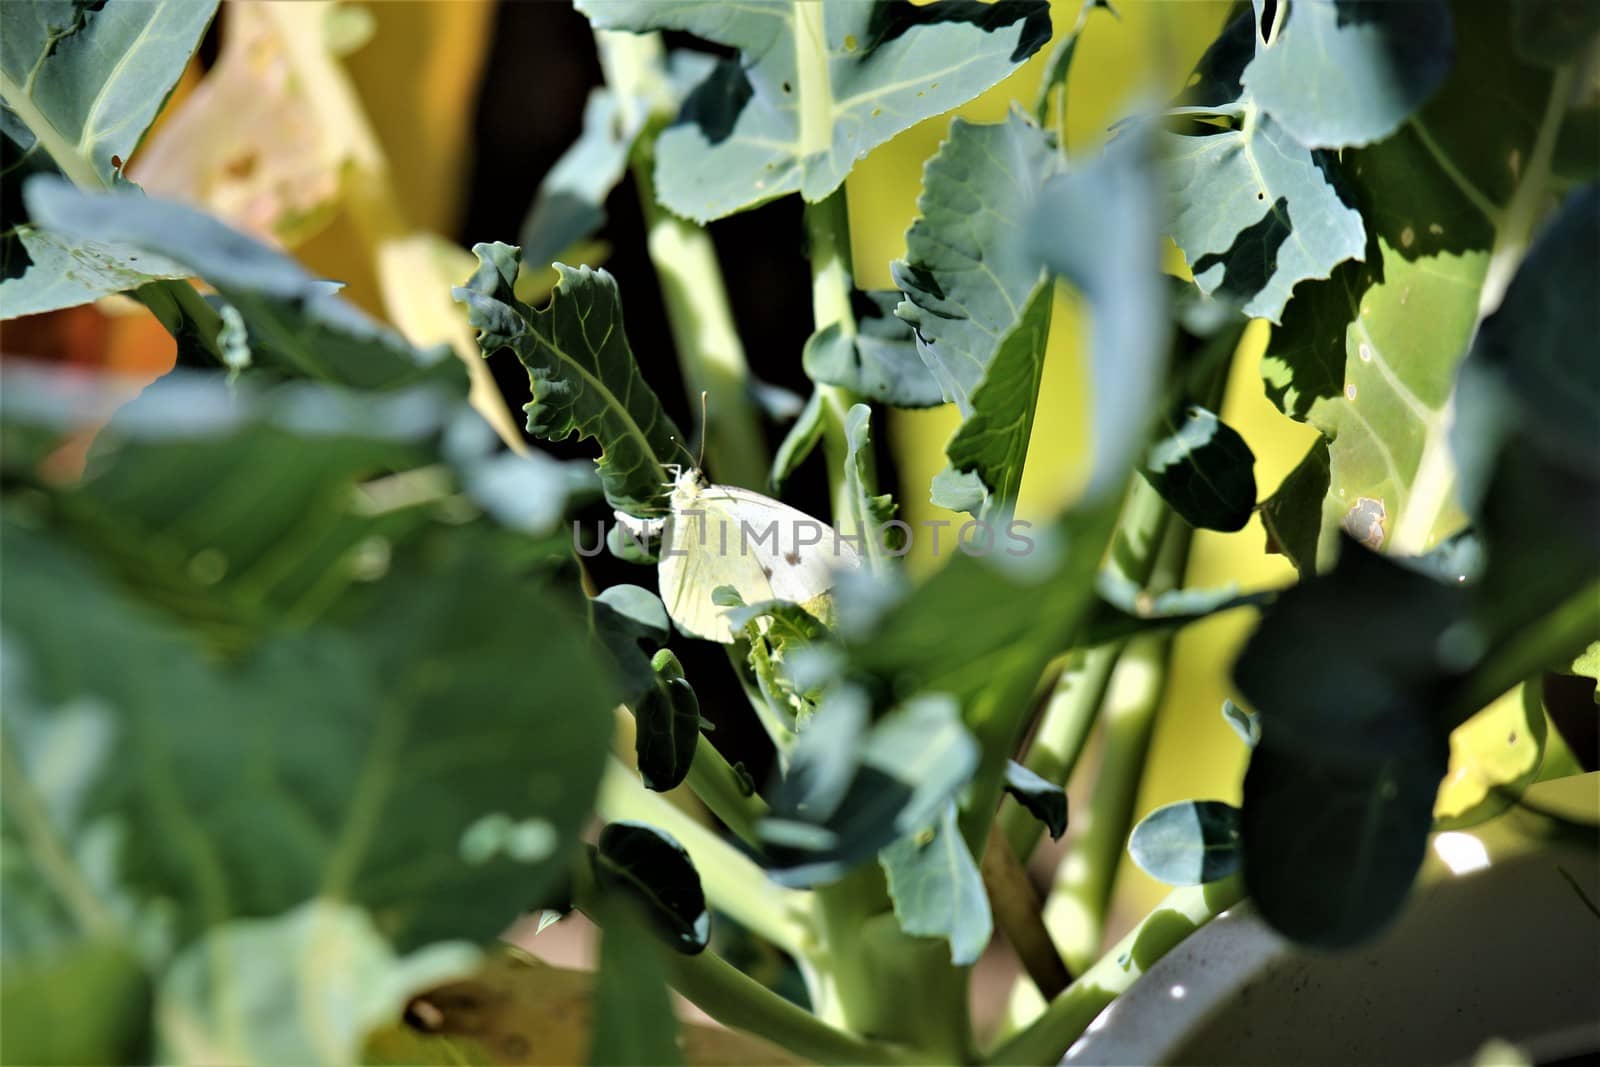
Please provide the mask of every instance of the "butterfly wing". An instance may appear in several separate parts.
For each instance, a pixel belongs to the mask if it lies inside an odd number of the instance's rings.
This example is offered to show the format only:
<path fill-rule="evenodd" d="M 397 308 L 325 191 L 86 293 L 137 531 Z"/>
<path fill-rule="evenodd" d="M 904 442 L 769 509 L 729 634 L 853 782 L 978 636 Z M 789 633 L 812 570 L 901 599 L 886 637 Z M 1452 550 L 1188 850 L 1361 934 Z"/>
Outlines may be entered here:
<path fill-rule="evenodd" d="M 663 599 L 678 629 L 695 636 L 730 644 L 736 637 L 722 607 L 711 600 L 715 588 L 730 585 L 747 604 L 770 599 L 790 600 L 812 609 L 832 588 L 837 570 L 859 566 L 860 558 L 853 546 L 824 523 L 778 501 L 738 487 L 712 486 L 685 496 L 675 505 L 657 570 Z"/>

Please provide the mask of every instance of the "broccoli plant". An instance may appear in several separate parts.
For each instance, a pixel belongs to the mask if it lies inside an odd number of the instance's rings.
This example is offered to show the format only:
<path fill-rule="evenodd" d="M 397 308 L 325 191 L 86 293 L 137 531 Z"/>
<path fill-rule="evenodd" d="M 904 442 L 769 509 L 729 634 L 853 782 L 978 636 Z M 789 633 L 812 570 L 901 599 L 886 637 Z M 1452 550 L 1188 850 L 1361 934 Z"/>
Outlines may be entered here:
<path fill-rule="evenodd" d="M 115 297 L 142 305 L 176 339 L 176 366 L 147 386 L 29 359 L 2 366 L 5 1062 L 1055 1063 L 1106 1006 L 1183 937 L 1242 900 L 1293 942 L 1334 950 L 1376 935 L 1407 903 L 1431 832 L 1493 817 L 1537 777 L 1573 770 L 1539 695 L 1546 673 L 1594 676 L 1600 632 L 1600 321 L 1594 5 L 1264 0 L 1233 7 L 1181 90 L 1151 81 L 1096 149 L 1068 150 L 1072 71 L 1119 15 L 1101 0 L 1052 9 L 1046 0 L 580 0 L 604 72 L 578 140 L 538 186 L 517 241 L 457 249 L 411 217 L 341 60 L 363 23 L 348 7 L 229 5 L 225 29 L 269 43 L 372 257 L 381 316 L 360 308 L 281 247 L 125 173 L 216 14 L 203 0 L 36 2 L 0 6 L 5 208 L 0 309 L 9 320 Z M 1175 634 L 1223 611 L 1251 618 L 1224 715 L 1251 752 L 1236 804 L 1202 796 L 1134 818 L 1156 708 L 1167 698 Z M 811 288 L 785 297 L 811 324 L 804 345 L 747 358 L 707 224 L 781 199 L 800 204 Z M 942 124 L 900 258 L 869 266 L 894 289 L 862 289 L 847 194 L 868 154 L 929 119 Z M 1018 502 L 1041 438 L 1046 359 L 1078 359 L 1091 447 L 1068 506 L 1043 517 Z M 1316 441 L 1280 485 L 1259 487 L 1247 438 L 1223 419 L 1225 386 L 1247 358 L 1282 417 L 1314 427 Z M 642 344 L 600 247 L 610 195 L 636 193 L 669 333 Z M 1195 531 L 1237 532 L 1258 520 L 1299 581 L 1253 593 L 1186 582 Z M 1464 811 L 1436 812 L 1455 732 L 1510 709 L 1519 762 Z M 525 915 L 600 927 L 594 973 L 557 969 L 499 939 Z M 919 479 L 883 441 L 904 408 L 953 411 L 956 428 Z M 992 945 L 1017 961 L 1017 988 L 1000 1034 L 973 1028 L 973 966 Z M 1108 918 L 1123 856 L 1173 889 L 1131 926 Z M 1012 99 L 998 122 L 943 117 L 991 89 Z M 1028 871 L 1068 828 L 1061 870 L 1042 894 Z M 309 185 L 284 180 L 284 218 L 312 226 Z M 1060 347 L 1067 301 L 1092 322 L 1081 345 Z M 251 53 L 227 42 L 210 78 L 235 77 Z M 815 472 L 820 504 L 785 503 L 786 486 Z M 912 498 L 958 513 L 956 521 L 912 522 Z M 801 368 L 809 397 L 770 388 L 780 369 Z M 678 1021 L 669 988 L 721 1025 Z M 173 125 L 168 156 L 210 150 Z"/>

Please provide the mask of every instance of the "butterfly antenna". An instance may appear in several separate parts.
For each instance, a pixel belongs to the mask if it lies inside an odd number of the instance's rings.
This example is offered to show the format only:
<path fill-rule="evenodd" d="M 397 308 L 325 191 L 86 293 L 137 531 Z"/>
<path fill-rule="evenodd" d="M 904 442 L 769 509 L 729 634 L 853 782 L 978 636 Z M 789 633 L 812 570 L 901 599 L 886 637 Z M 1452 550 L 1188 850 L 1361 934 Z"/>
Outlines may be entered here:
<path fill-rule="evenodd" d="M 693 460 L 695 459 L 694 454 L 680 441 L 675 436 L 669 435 L 669 438 L 678 449 L 682 451 L 686 458 Z"/>
<path fill-rule="evenodd" d="M 700 397 L 702 410 L 700 454 L 696 462 L 696 469 L 702 469 L 706 440 L 708 435 L 707 406 L 708 392 L 703 390 Z"/>

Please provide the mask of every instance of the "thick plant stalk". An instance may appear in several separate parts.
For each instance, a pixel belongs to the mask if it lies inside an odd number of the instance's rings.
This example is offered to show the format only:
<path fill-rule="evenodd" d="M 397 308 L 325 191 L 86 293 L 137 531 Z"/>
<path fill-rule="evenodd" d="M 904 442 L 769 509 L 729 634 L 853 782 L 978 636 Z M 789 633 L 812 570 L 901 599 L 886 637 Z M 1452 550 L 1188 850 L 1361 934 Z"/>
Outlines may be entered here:
<path fill-rule="evenodd" d="M 711 237 L 705 229 L 672 214 L 656 201 L 653 173 L 655 140 L 661 128 L 674 118 L 675 104 L 664 78 L 664 54 L 659 35 L 596 31 L 595 36 L 605 76 L 621 107 L 644 109 L 627 120 L 642 127 L 629 162 L 647 228 L 647 250 L 656 274 L 685 385 L 693 405 L 706 394 L 705 427 L 707 465 L 720 481 L 752 488 L 764 486 L 768 470 L 767 449 L 751 394 L 750 375 L 745 352 L 729 307 L 724 279 Z"/>
<path fill-rule="evenodd" d="M 805 220 L 808 253 L 811 258 L 814 332 L 836 325 L 844 336 L 852 339 L 858 331 L 851 300 L 854 286 L 847 199 L 843 185 L 822 201 L 806 205 Z M 850 537 L 875 537 L 877 531 L 866 529 L 867 516 L 859 515 L 844 475 L 847 458 L 845 415 L 859 399 L 843 388 L 819 383 L 815 386 L 823 411 L 822 441 L 828 473 L 834 525 L 842 535 Z M 864 487 L 870 493 L 875 481 L 870 452 L 865 456 Z"/>
<path fill-rule="evenodd" d="M 805 956 L 815 951 L 816 941 L 811 922 L 812 895 L 773 884 L 753 861 L 662 796 L 647 790 L 624 764 L 612 757 L 608 762 L 596 804 L 597 813 L 606 821 L 631 820 L 646 822 L 672 835 L 688 852 L 700 876 L 707 900 L 712 906 L 791 955 Z"/>
<path fill-rule="evenodd" d="M 1004 834 L 991 834 L 983 856 L 981 871 L 985 890 L 989 898 L 996 925 L 1012 946 L 1038 991 L 1047 1000 L 1052 999 L 1068 986 L 1070 976 L 1043 923 L 1038 895 Z"/>
<path fill-rule="evenodd" d="M 1157 713 L 1165 692 L 1173 634 L 1163 633 L 1132 638 L 1118 661 L 1103 712 L 1106 731 L 1105 755 L 1091 800 L 1092 820 L 1061 866 L 1044 910 L 1044 922 L 1068 966 L 1075 970 L 1087 965 L 1101 943 L 1112 887 L 1129 832 Z M 1171 523 L 1151 586 L 1168 589 L 1180 580 L 1187 557 L 1191 531 L 1182 522 Z"/>
<path fill-rule="evenodd" d="M 1004 1041 L 983 1062 L 992 1064 L 1049 1065 L 1058 1063 L 1071 1045 L 1082 1035 L 1097 1015 L 1157 962 L 1191 934 L 1244 897 L 1242 880 L 1237 876 L 1211 884 L 1176 889 L 1054 1001 L 1029 1026 Z"/>

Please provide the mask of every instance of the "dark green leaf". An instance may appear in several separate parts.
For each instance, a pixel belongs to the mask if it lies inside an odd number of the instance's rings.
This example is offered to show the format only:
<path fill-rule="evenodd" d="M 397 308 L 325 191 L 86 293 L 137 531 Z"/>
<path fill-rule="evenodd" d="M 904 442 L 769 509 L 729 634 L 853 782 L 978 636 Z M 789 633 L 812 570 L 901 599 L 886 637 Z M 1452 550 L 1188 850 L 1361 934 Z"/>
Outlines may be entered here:
<path fill-rule="evenodd" d="M 162 977 L 155 1013 L 158 1024 L 158 1062 L 223 1062 L 239 1064 L 329 1064 L 358 1062 L 367 1037 L 400 1017 L 413 996 L 472 974 L 481 955 L 460 942 L 428 946 L 404 958 L 398 957 L 363 910 L 350 904 L 318 899 L 278 917 L 234 920 L 214 927 L 173 961 Z"/>
<path fill-rule="evenodd" d="M 595 1067 L 671 1067 L 683 1061 L 678 1041 L 679 1028 L 667 983 L 667 971 L 659 946 L 630 908 L 614 906 L 604 910 L 594 1007 L 593 1033 L 588 1062 Z"/>
<path fill-rule="evenodd" d="M 646 824 L 624 821 L 609 823 L 601 832 L 595 857 L 595 872 L 600 888 L 620 893 L 640 907 L 653 927 L 675 950 L 688 955 L 699 954 L 708 944 L 710 920 L 698 873 L 684 848 L 666 832 Z"/>
<path fill-rule="evenodd" d="M 708 7 L 693 0 L 583 0 L 579 6 L 596 28 L 633 31 L 680 30 L 741 53 L 739 60 L 724 60 L 689 96 L 677 123 L 664 130 L 657 144 L 657 188 L 664 205 L 696 222 L 717 218 L 794 191 L 815 203 L 839 188 L 855 161 L 902 130 L 971 99 L 1006 76 L 1049 39 L 1048 5 L 1041 0 L 1006 0 L 990 5 L 960 0 L 926 8 L 895 2 L 764 0 L 726 9 Z"/>
<path fill-rule="evenodd" d="M 599 441 L 602 453 L 597 462 L 607 498 L 615 508 L 644 516 L 664 511 L 669 478 L 665 466 L 684 439 L 641 376 L 623 329 L 621 304 L 615 280 L 608 272 L 555 264 L 560 277 L 547 310 L 539 311 L 518 300 L 513 290 L 518 261 L 516 248 L 499 243 L 474 245 L 481 266 L 466 286 L 455 290 L 456 297 L 466 303 L 485 355 L 510 348 L 528 370 L 534 400 L 526 407 L 529 433 L 556 442 L 572 436 Z"/>
<path fill-rule="evenodd" d="M 647 657 L 667 642 L 671 633 L 669 619 L 664 605 L 656 594 L 642 587 L 623 584 L 602 591 L 589 601 L 591 622 L 595 635 L 614 661 L 623 684 L 625 702 L 632 705 L 654 687 L 656 678 Z"/>
<path fill-rule="evenodd" d="M 1544 457 L 1581 475 L 1593 473 L 1595 427 L 1600 424 L 1600 370 L 1594 357 L 1594 340 L 1600 336 L 1600 302 L 1590 298 L 1600 281 L 1600 184 L 1573 193 L 1546 225 L 1513 278 L 1498 309 L 1483 322 L 1461 371 L 1451 445 L 1461 466 L 1464 499 L 1474 508 L 1485 492 L 1500 443 L 1513 434 L 1526 435 Z"/>
<path fill-rule="evenodd" d="M 1053 286 L 1047 281 L 1039 282 L 1020 314 L 998 343 L 982 379 L 971 395 L 971 409 L 945 450 L 954 472 L 975 474 L 983 486 L 985 499 L 996 500 L 1009 515 L 1020 489 L 1043 369 L 1052 310 Z"/>
<path fill-rule="evenodd" d="M 1338 263 L 1364 256 L 1365 230 L 1361 215 L 1344 201 L 1328 174 L 1329 160 L 1302 145 L 1269 114 L 1261 113 L 1239 83 L 1257 42 L 1254 17 L 1246 11 L 1235 20 L 1200 61 L 1193 83 L 1179 103 L 1227 118 L 1227 126 L 1201 122 L 1163 134 L 1168 188 L 1174 210 L 1169 229 L 1202 291 L 1242 302 L 1245 314 L 1278 322 L 1296 284 L 1307 279 L 1326 278 Z"/>
<path fill-rule="evenodd" d="M 1517 54 L 1526 61 L 1544 66 L 1555 67 L 1575 60 L 1591 45 L 1595 35 L 1600 29 L 1600 8 L 1587 0 L 1511 0 L 1513 38 Z"/>
<path fill-rule="evenodd" d="M 1370 936 L 1391 919 L 1407 895 L 1423 856 L 1435 796 L 1448 764 L 1447 732 L 1455 725 L 1441 701 L 1445 671 L 1439 659 L 1442 637 L 1464 614 L 1468 591 L 1454 584 L 1441 584 L 1347 541 L 1334 570 L 1285 591 L 1268 611 L 1234 667 L 1235 683 L 1261 716 L 1261 735 L 1245 779 L 1242 828 L 1246 885 L 1267 921 L 1297 942 L 1328 946 L 1346 945 Z"/>
<path fill-rule="evenodd" d="M 1005 773 L 1005 789 L 1027 810 L 1044 824 L 1053 840 L 1059 840 L 1068 826 L 1068 798 L 1064 789 L 1029 770 L 1014 760 L 1007 762 Z"/>
<path fill-rule="evenodd" d="M 1140 869 L 1158 881 L 1174 886 L 1197 885 L 1229 877 L 1239 868 L 1241 857 L 1240 847 L 1239 810 L 1228 804 L 1217 801 L 1181 801 L 1158 808 L 1147 815 L 1135 826 L 1128 843 L 1129 855 Z"/>
<path fill-rule="evenodd" d="M 913 700 L 876 722 L 856 747 L 857 765 L 842 798 L 838 793 L 839 772 L 819 766 L 824 760 L 840 761 L 841 751 L 827 743 L 847 736 L 860 715 L 859 705 L 842 704 L 825 731 L 810 746 L 795 786 L 781 785 L 774 796 L 774 817 L 763 821 L 758 830 L 768 845 L 769 870 L 781 884 L 801 886 L 833 881 L 901 836 L 927 826 L 968 781 L 977 765 L 978 747 L 961 723 L 957 707 L 947 699 L 928 695 Z"/>
<path fill-rule="evenodd" d="M 0 10 L 0 88 L 7 112 L 6 133 L 16 138 L 22 133 L 10 116 L 24 124 L 31 138 L 20 147 L 45 151 L 62 171 L 84 187 L 111 186 L 116 169 L 112 157 L 127 160 L 160 110 L 200 42 L 217 6 L 214 0 L 165 0 L 134 4 L 94 4 L 74 2 L 40 2 L 4 5 Z"/>
<path fill-rule="evenodd" d="M 977 125 L 958 118 L 952 122 L 948 138 L 925 166 L 923 191 L 918 201 L 919 216 L 906 234 L 907 258 L 890 265 L 894 280 L 907 297 L 895 311 L 914 328 L 922 357 L 940 384 L 945 398 L 956 403 L 965 417 L 973 410 L 972 399 L 1002 339 L 1018 319 L 1040 280 L 1039 262 L 1023 253 L 1029 220 L 1021 207 L 1034 202 L 1044 181 L 1059 171 L 1060 163 L 1051 137 L 1014 109 L 1003 124 Z"/>
<path fill-rule="evenodd" d="M 1259 743 L 1261 732 L 1259 714 L 1242 708 L 1230 700 L 1225 699 L 1222 706 L 1222 715 L 1224 719 L 1245 744 L 1252 749 Z"/>
<path fill-rule="evenodd" d="M 629 153 L 639 128 L 624 121 L 626 109 L 619 108 L 614 94 L 606 89 L 592 89 L 584 108 L 582 134 L 547 172 L 538 189 L 534 203 L 520 230 L 521 257 L 530 269 L 544 270 L 561 254 L 599 231 L 606 219 L 605 201 L 626 172 Z"/>
<path fill-rule="evenodd" d="M 1254 455 L 1240 435 L 1207 409 L 1190 404 L 1178 425 L 1166 422 L 1163 435 L 1153 443 L 1139 472 L 1178 514 L 1193 527 L 1230 532 L 1244 528 L 1256 506 L 1256 485 L 1253 471 Z"/>
<path fill-rule="evenodd" d="M 660 678 L 640 699 L 635 710 L 636 726 L 635 749 L 641 777 L 647 788 L 657 791 L 665 791 L 679 785 L 687 775 L 699 740 L 701 719 L 698 701 L 686 678 Z"/>
<path fill-rule="evenodd" d="M 561 600 L 541 586 L 526 539 L 390 497 L 391 489 L 361 480 L 416 461 L 447 408 L 416 393 L 355 394 L 301 382 L 261 396 L 242 385 L 231 393 L 219 379 L 168 378 L 149 389 L 100 435 L 99 452 L 81 485 L 41 497 L 5 530 L 7 557 L 26 572 L 4 584 L 8 674 L 25 681 L 21 697 L 8 700 L 7 729 L 43 737 L 74 723 L 107 741 L 101 748 L 81 743 L 82 819 L 56 827 L 70 841 L 97 819 L 123 834 L 100 862 L 113 891 L 167 901 L 180 940 L 224 919 L 275 916 L 324 891 L 369 908 L 383 933 L 403 948 L 445 937 L 489 938 L 562 872 L 600 777 L 614 699 Z M 8 373 L 7 440 L 24 418 Z M 542 680 L 536 693 L 506 682 L 531 670 Z M 42 773 L 22 746 L 19 783 Z M 446 749 L 461 755 L 440 764 L 418 754 Z"/>
<path fill-rule="evenodd" d="M 914 936 L 943 938 L 949 942 L 952 964 L 961 968 L 975 963 L 992 938 L 993 922 L 988 900 L 979 869 L 961 835 L 957 820 L 957 809 L 953 800 L 943 807 L 936 822 L 885 847 L 879 854 L 896 916 L 903 931 Z"/>
<path fill-rule="evenodd" d="M 1324 504 L 1330 484 L 1328 440 L 1320 437 L 1296 467 L 1284 478 L 1276 492 L 1261 505 L 1260 512 L 1268 540 L 1267 550 L 1285 555 L 1303 577 L 1316 573 L 1320 563 L 1324 568 L 1332 565 L 1332 553 L 1337 543 L 1336 531 L 1324 530 Z"/>
<path fill-rule="evenodd" d="M 1029 254 L 1072 285 L 1088 300 L 1093 318 L 1090 358 L 1093 388 L 1093 458 L 1085 496 L 1097 500 L 1120 491 L 1143 443 L 1158 400 L 1171 334 L 1167 284 L 1161 272 L 1160 207 L 1157 175 L 1148 138 L 1138 129 L 1125 134 L 1100 157 L 1047 181 L 1024 225 Z"/>
<path fill-rule="evenodd" d="M 1280 27 L 1272 43 L 1264 45 L 1242 74 L 1243 86 L 1258 105 L 1306 148 L 1343 148 L 1368 144 L 1392 134 L 1444 81 L 1454 58 L 1450 10 L 1445 0 L 1408 0 L 1402 3 L 1341 0 L 1293 0 L 1279 10 Z"/>
<path fill-rule="evenodd" d="M 831 384 L 880 403 L 903 408 L 925 408 L 943 403 L 945 399 L 938 382 L 919 355 L 911 326 L 891 313 L 901 297 L 898 291 L 860 293 L 856 302 L 857 332 L 848 336 L 836 322 L 808 338 L 802 356 L 804 371 L 814 382 Z"/>
<path fill-rule="evenodd" d="M 445 347 L 422 352 L 336 295 L 338 284 L 312 278 L 294 260 L 188 207 L 126 191 L 97 195 L 80 192 L 58 179 L 42 177 L 31 180 L 24 194 L 35 223 L 76 240 L 136 248 L 181 264 L 212 285 L 243 319 L 255 361 L 282 373 L 366 388 L 389 388 L 427 379 L 466 384 L 461 367 Z"/>

